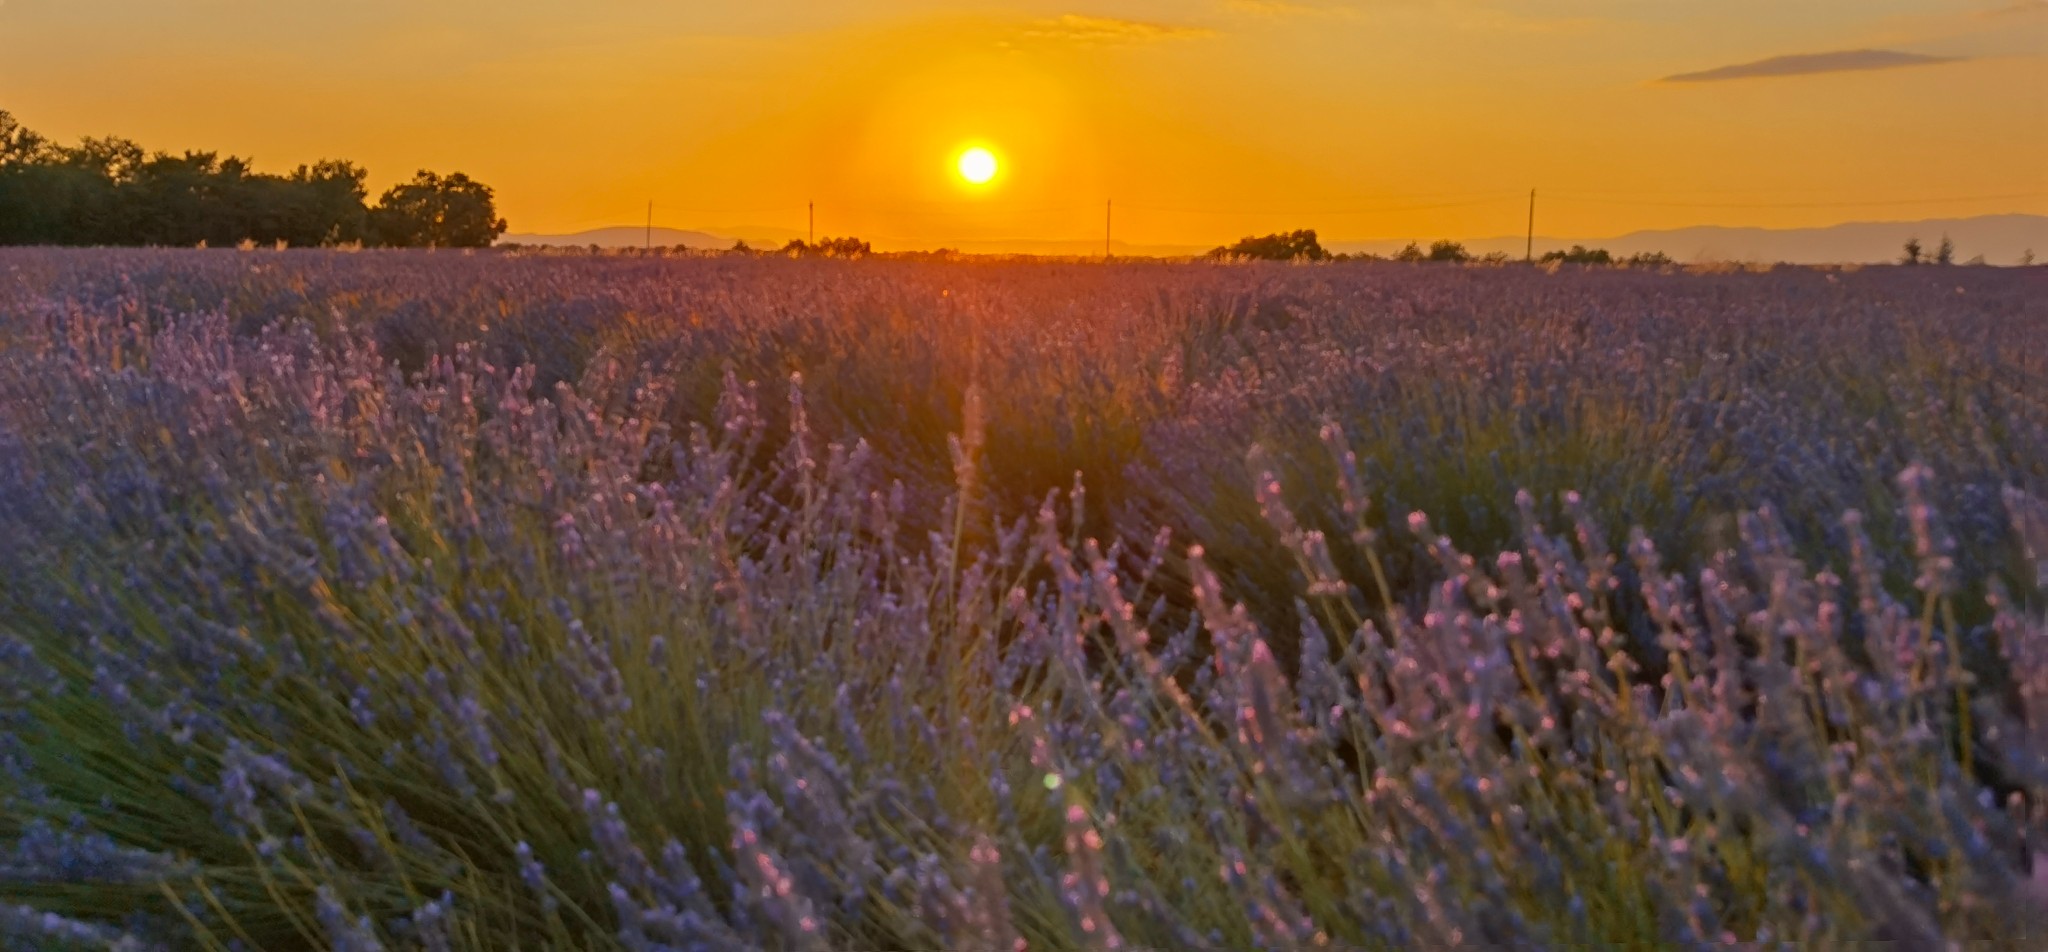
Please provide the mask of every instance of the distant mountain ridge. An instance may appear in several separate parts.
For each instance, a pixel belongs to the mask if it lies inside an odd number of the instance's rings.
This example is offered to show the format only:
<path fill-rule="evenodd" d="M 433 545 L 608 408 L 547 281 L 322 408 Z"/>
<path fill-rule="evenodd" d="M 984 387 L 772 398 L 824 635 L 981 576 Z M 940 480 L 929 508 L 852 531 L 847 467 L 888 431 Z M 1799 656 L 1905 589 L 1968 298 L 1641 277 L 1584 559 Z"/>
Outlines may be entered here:
<path fill-rule="evenodd" d="M 1639 231 L 1611 238 L 1587 239 L 1536 236 L 1535 255 L 1576 245 L 1605 249 L 1619 256 L 1660 251 L 1681 262 L 1712 261 L 1748 261 L 1805 264 L 1864 264 L 1897 261 L 1907 240 L 1917 238 L 1930 254 L 1945 235 L 1953 242 L 1958 264 L 1981 255 L 1988 264 L 2015 264 L 2030 250 L 2048 259 L 2048 215 L 2008 214 L 1967 218 L 1890 222 L 1853 222 L 1817 228 L 1784 229 L 1714 226 Z M 1528 241 L 1524 235 L 1463 241 L 1469 252 L 1481 255 L 1497 252 L 1520 258 Z M 1408 244 L 1407 240 L 1325 241 L 1330 250 L 1357 253 L 1392 254 Z M 1426 249 L 1431 239 L 1417 239 Z"/>
<path fill-rule="evenodd" d="M 659 247 L 730 248 L 734 240 L 702 231 L 654 228 L 651 235 L 646 228 L 624 227 L 611 227 L 561 235 L 533 234 L 506 234 L 500 240 L 500 244 L 553 247 L 640 247 L 649 242 Z"/>
<path fill-rule="evenodd" d="M 1607 250 L 1619 256 L 1660 251 L 1680 262 L 1747 261 L 1804 264 L 1863 264 L 1896 261 L 1906 240 L 1917 237 L 1930 254 L 1945 235 L 1953 242 L 1958 264 L 1980 257 L 1990 264 L 2016 264 L 2029 250 L 2048 260 L 2048 215 L 2006 214 L 1964 218 L 1882 222 L 1852 222 L 1823 227 L 1790 229 L 1714 226 L 1639 231 L 1608 238 L 1535 237 L 1535 254 L 1581 245 Z M 969 253 L 1087 256 L 1103 252 L 1101 241 L 1026 238 L 920 242 L 882 237 L 870 239 L 877 250 L 893 251 L 947 248 Z M 774 248 L 802 233 L 758 226 L 698 230 L 653 228 L 654 246 L 723 249 L 742 239 L 757 247 Z M 506 234 L 502 243 L 562 247 L 640 247 L 649 240 L 645 227 L 612 227 L 564 235 Z M 1412 241 L 1424 247 L 1441 235 L 1408 239 L 1324 239 L 1324 246 L 1334 252 L 1391 255 Z M 1117 255 L 1172 257 L 1198 255 L 1214 246 L 1111 243 Z M 1520 258 L 1527 242 L 1525 235 L 1460 240 L 1472 254 L 1502 253 Z"/>
<path fill-rule="evenodd" d="M 1076 240 L 1021 238 L 920 241 L 885 237 L 867 238 L 877 251 L 923 251 L 944 248 L 971 254 L 1006 254 L 1060 256 L 1100 255 L 1105 245 L 1099 240 Z M 764 227 L 743 227 L 704 229 L 679 229 L 656 227 L 651 232 L 651 244 L 656 247 L 686 247 L 694 249 L 728 249 L 740 240 L 757 249 L 776 249 L 789 241 L 806 237 L 802 232 Z M 566 248 L 638 248 L 650 243 L 650 234 L 645 227 L 619 226 L 565 234 L 506 234 L 498 244 Z M 1111 242 L 1112 253 L 1123 256 L 1181 257 L 1203 254 L 1210 246 Z"/>

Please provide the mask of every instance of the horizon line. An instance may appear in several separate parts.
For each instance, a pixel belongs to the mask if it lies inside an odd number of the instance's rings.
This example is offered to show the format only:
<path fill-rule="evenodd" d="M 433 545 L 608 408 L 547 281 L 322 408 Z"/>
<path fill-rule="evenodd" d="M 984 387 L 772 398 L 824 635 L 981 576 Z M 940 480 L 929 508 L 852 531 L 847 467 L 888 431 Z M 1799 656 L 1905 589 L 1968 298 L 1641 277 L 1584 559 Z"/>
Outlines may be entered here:
<path fill-rule="evenodd" d="M 1535 240 L 1567 241 L 1616 240 L 1641 235 L 1712 229 L 1775 232 L 1811 231 L 1863 225 L 1915 225 L 1927 223 L 1967 222 L 2003 218 L 2030 218 L 2048 221 L 2048 212 L 2010 211 L 1967 215 L 1906 219 L 1848 219 L 1827 224 L 1800 226 L 1733 225 L 1704 223 L 1655 228 L 1642 228 L 1602 236 L 1535 234 Z M 917 238 L 893 235 L 878 235 L 861 239 L 899 244 L 984 244 L 1007 243 L 1083 243 L 1102 246 L 1102 235 L 1061 237 L 1018 235 L 978 237 Z M 747 241 L 740 231 L 786 233 L 800 237 L 803 229 L 770 225 L 678 226 L 654 224 L 652 231 L 703 235 L 721 240 Z M 1521 233 L 1455 236 L 1432 235 L 1333 236 L 1321 234 L 1322 229 L 1310 227 L 1322 242 L 1394 242 L 1450 239 L 1464 241 L 1527 240 L 1530 236 Z M 566 231 L 534 230 L 506 232 L 500 243 L 516 238 L 541 238 L 564 239 L 606 232 L 646 233 L 650 227 L 643 224 L 609 224 Z M 1112 237 L 1110 244 L 1184 247 L 1215 246 L 1206 241 L 1132 240 Z"/>

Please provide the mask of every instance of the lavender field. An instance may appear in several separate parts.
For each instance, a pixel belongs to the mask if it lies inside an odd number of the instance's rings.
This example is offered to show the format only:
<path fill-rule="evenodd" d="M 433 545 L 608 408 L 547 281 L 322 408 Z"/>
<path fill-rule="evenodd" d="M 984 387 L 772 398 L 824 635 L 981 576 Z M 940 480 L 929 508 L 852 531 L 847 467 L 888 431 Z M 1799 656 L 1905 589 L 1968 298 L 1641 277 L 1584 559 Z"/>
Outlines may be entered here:
<path fill-rule="evenodd" d="M 2048 276 L 2039 269 L 1663 270 L 549 256 L 408 252 L 0 251 L 0 949 L 1517 949 L 2041 947 L 2048 939 L 2048 532 Z"/>

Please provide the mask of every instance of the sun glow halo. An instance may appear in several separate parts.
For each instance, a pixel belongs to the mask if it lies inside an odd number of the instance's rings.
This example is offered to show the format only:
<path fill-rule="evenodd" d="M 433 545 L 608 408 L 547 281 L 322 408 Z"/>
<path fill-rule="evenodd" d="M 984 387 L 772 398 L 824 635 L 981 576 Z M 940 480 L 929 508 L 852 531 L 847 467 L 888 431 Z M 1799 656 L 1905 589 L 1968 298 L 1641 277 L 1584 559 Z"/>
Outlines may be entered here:
<path fill-rule="evenodd" d="M 994 178 L 998 170 L 998 162 L 993 153 L 986 148 L 972 147 L 961 153 L 957 162 L 957 170 L 961 177 L 968 182 L 977 185 L 986 184 Z"/>

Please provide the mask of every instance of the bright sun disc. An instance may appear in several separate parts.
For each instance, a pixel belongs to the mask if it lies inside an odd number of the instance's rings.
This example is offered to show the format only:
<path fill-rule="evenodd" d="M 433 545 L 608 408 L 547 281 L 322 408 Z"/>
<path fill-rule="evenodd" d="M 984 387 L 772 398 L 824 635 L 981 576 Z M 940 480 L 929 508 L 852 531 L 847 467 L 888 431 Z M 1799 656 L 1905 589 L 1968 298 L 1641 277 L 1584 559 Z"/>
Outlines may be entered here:
<path fill-rule="evenodd" d="M 995 156 L 988 149 L 978 147 L 968 149 L 960 155 L 958 162 L 958 172 L 969 183 L 982 184 L 989 182 L 996 174 L 998 166 Z"/>

